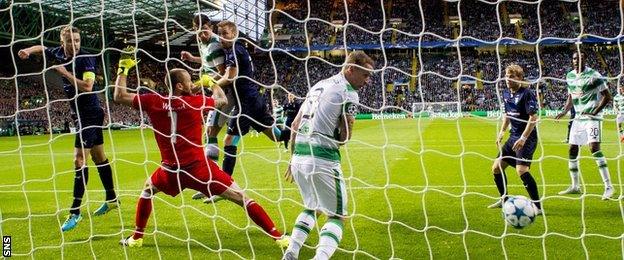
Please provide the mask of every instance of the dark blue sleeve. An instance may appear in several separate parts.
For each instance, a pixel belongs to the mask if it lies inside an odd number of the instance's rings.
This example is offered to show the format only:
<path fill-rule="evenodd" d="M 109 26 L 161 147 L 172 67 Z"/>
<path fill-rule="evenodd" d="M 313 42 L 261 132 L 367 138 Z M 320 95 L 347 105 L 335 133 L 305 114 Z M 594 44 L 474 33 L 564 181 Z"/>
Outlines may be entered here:
<path fill-rule="evenodd" d="M 225 54 L 225 67 L 237 67 L 235 55 L 235 52 L 233 51 L 226 51 Z"/>
<path fill-rule="evenodd" d="M 81 65 L 84 73 L 88 71 L 90 72 L 94 72 L 96 71 L 97 61 L 96 63 L 96 58 L 92 57 L 85 57 L 81 59 Z"/>
<path fill-rule="evenodd" d="M 532 115 L 536 113 L 537 113 L 538 109 L 537 99 L 535 94 L 529 88 L 525 93 L 525 97 L 524 108 L 527 113 L 527 114 Z"/>
<path fill-rule="evenodd" d="M 57 54 L 60 50 L 60 47 L 44 47 L 44 51 L 46 59 L 51 60 L 57 60 Z"/>

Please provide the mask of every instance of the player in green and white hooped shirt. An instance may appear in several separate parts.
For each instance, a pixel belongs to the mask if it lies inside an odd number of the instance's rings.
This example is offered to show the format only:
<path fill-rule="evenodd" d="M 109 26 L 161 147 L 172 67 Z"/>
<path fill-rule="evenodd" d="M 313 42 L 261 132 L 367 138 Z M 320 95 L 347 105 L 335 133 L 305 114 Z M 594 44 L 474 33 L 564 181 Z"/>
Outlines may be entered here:
<path fill-rule="evenodd" d="M 569 72 L 566 77 L 568 88 L 568 95 L 567 100 L 562 112 L 556 116 L 556 120 L 562 118 L 574 105 L 577 115 L 572 124 L 569 141 L 569 170 L 572 182 L 571 186 L 558 194 L 574 194 L 581 193 L 579 178 L 580 172 L 579 162 L 578 158 L 579 154 L 579 146 L 587 144 L 589 145 L 604 183 L 605 189 L 602 199 L 607 200 L 613 195 L 614 190 L 611 184 L 607 162 L 600 148 L 601 136 L 602 110 L 611 100 L 611 95 L 608 89 L 606 82 L 599 72 L 585 66 L 586 55 L 580 51 L 573 54 L 573 70 Z"/>
<path fill-rule="evenodd" d="M 329 259 L 337 248 L 343 233 L 343 218 L 347 216 L 346 208 L 347 198 L 345 182 L 341 172 L 339 147 L 347 142 L 351 137 L 356 109 L 356 105 L 359 101 L 357 90 L 365 86 L 369 81 L 374 63 L 370 57 L 361 51 L 355 51 L 348 56 L 347 63 L 339 74 L 319 82 L 311 88 L 306 97 L 299 112 L 292 123 L 291 146 L 293 153 L 288 170 L 285 175 L 288 181 L 294 180 L 298 186 L 303 199 L 305 208 L 297 218 L 292 233 L 291 241 L 282 259 L 297 259 L 301 247 L 311 230 L 315 227 L 316 215 L 322 213 L 327 215 L 328 219 L 322 227 L 319 233 L 320 238 L 314 259 Z"/>
<path fill-rule="evenodd" d="M 618 88 L 618 92 L 617 94 L 614 98 L 614 102 L 613 106 L 617 114 L 617 116 L 616 121 L 619 133 L 619 137 L 621 142 L 624 143 L 624 129 L 622 125 L 624 121 L 624 85 L 622 85 Z"/>

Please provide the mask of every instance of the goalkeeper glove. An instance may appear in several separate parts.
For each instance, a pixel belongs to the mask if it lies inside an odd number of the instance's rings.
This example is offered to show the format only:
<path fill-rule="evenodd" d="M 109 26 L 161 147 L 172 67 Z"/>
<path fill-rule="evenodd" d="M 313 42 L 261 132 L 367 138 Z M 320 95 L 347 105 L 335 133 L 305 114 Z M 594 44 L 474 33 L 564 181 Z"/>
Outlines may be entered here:
<path fill-rule="evenodd" d="M 127 76 L 131 68 L 132 69 L 138 62 L 138 61 L 134 59 L 134 47 L 130 46 L 128 46 L 123 50 L 124 52 L 121 56 L 119 62 L 117 73 L 117 75 L 122 75 Z"/>
<path fill-rule="evenodd" d="M 208 88 L 212 88 L 216 83 L 215 79 L 209 75 L 205 74 L 203 74 L 198 81 L 195 82 L 195 85 Z"/>

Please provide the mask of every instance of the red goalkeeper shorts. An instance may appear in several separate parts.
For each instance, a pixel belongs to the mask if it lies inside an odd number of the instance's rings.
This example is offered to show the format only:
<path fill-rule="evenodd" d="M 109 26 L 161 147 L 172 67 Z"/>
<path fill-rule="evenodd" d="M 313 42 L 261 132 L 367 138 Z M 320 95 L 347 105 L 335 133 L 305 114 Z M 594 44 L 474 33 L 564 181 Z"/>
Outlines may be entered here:
<path fill-rule="evenodd" d="M 178 170 L 177 167 L 169 167 L 164 165 L 158 168 L 150 177 L 151 182 L 154 187 L 168 195 L 175 197 L 184 189 L 189 188 L 203 193 L 208 196 L 217 195 L 222 193 L 233 183 L 233 179 L 219 168 L 214 162 L 209 160 L 207 165 L 205 161 L 197 161 L 187 166 L 181 167 Z"/>

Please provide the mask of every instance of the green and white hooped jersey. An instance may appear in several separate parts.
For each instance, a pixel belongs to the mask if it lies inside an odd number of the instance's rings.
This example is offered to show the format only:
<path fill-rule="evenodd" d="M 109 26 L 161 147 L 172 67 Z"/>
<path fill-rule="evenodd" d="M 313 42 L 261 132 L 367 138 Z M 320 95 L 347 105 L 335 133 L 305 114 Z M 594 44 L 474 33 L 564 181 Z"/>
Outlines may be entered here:
<path fill-rule="evenodd" d="M 214 35 L 210 39 L 208 43 L 199 43 L 199 49 L 200 55 L 202 62 L 202 73 L 211 75 L 212 76 L 216 76 L 218 73 L 217 66 L 224 63 L 225 55 L 219 41 L 219 36 Z"/>
<path fill-rule="evenodd" d="M 623 95 L 619 93 L 613 98 L 614 103 L 613 106 L 618 110 L 618 114 L 620 115 L 624 115 L 624 95 Z"/>
<path fill-rule="evenodd" d="M 568 93 L 571 95 L 573 104 L 579 119 L 591 119 L 588 115 L 579 115 L 584 112 L 586 113 L 590 113 L 597 107 L 602 96 L 600 92 L 607 89 L 607 85 L 606 82 L 600 73 L 590 68 L 586 67 L 584 71 L 578 74 L 573 70 L 567 73 L 566 80 L 568 87 Z M 597 119 L 602 119 L 602 111 L 593 118 Z"/>
<path fill-rule="evenodd" d="M 351 115 L 355 115 L 359 101 L 359 95 L 348 82 L 343 73 L 339 73 L 314 85 L 307 94 L 306 98 L 301 107 L 302 117 L 298 129 L 298 133 L 295 142 L 294 155 L 312 156 L 317 159 L 339 162 L 340 158 L 338 139 L 339 130 L 338 126 L 340 118 L 345 113 Z"/>

